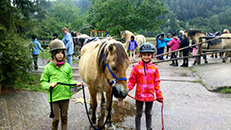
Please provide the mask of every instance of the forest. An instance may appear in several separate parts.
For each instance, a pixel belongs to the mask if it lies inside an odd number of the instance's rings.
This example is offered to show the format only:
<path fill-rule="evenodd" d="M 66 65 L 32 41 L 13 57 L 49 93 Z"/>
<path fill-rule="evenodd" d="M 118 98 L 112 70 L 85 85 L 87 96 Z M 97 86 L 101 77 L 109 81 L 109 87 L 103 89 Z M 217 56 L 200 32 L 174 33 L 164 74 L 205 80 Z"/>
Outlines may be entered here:
<path fill-rule="evenodd" d="M 32 68 L 31 59 L 27 57 L 31 53 L 28 48 L 28 45 L 31 41 L 31 36 L 36 34 L 39 40 L 48 40 L 52 38 L 53 33 L 57 33 L 60 40 L 63 36 L 61 29 L 66 26 L 70 31 L 82 32 L 85 27 L 92 26 L 94 30 L 107 31 L 112 36 L 117 36 L 119 39 L 120 31 L 127 30 L 134 32 L 136 34 L 142 34 L 148 37 L 153 37 L 157 34 L 163 32 L 167 33 L 178 32 L 180 30 L 197 29 L 206 32 L 212 32 L 221 31 L 226 28 L 230 30 L 231 24 L 231 0 L 151 0 L 50 0 L 1 0 L 0 5 L 0 84 L 14 84 L 20 82 L 27 78 L 31 78 L 27 71 Z"/>
<path fill-rule="evenodd" d="M 172 32 L 177 31 L 181 29 L 186 30 L 190 29 L 194 29 L 201 30 L 205 32 L 215 32 L 220 31 L 222 32 L 224 28 L 230 29 L 231 23 L 231 15 L 230 17 L 231 11 L 231 0 L 179 0 L 171 0 L 166 2 L 166 8 L 171 11 L 170 12 L 164 16 L 162 17 L 163 21 L 163 23 L 160 29 L 166 32 Z"/>

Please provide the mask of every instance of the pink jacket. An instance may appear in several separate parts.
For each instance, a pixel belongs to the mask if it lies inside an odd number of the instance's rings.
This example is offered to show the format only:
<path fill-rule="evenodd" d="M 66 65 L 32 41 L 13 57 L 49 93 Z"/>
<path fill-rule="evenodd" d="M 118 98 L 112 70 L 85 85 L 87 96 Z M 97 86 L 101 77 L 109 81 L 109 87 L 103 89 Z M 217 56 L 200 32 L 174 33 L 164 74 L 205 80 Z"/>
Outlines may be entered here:
<path fill-rule="evenodd" d="M 129 78 L 128 85 L 129 91 L 133 89 L 136 84 L 136 90 L 135 99 L 140 101 L 147 102 L 153 101 L 155 100 L 155 96 L 154 93 L 156 93 L 157 98 L 163 98 L 162 93 L 159 86 L 160 80 L 158 69 L 155 65 L 150 62 L 149 63 L 145 63 L 141 61 L 139 61 L 137 65 L 134 66 L 132 70 Z"/>
<path fill-rule="evenodd" d="M 179 46 L 181 42 L 177 37 L 173 37 L 172 40 L 168 43 L 168 47 L 169 45 L 172 52 L 173 51 L 179 49 Z"/>

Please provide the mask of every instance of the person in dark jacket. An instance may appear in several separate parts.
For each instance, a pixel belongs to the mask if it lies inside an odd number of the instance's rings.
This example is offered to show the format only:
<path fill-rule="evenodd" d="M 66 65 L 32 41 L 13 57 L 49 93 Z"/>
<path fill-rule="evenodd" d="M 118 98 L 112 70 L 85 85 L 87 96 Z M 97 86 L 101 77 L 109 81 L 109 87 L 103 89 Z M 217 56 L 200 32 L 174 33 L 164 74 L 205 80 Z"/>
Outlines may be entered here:
<path fill-rule="evenodd" d="M 53 40 L 57 39 L 58 38 L 58 34 L 56 33 L 54 33 L 53 36 Z"/>
<path fill-rule="evenodd" d="M 183 48 L 189 46 L 189 38 L 188 40 L 187 35 L 185 32 L 183 35 L 182 41 L 180 45 L 180 48 Z M 188 67 L 188 58 L 184 58 L 183 61 L 183 65 L 182 63 L 181 67 Z M 183 57 L 185 57 L 189 55 L 189 48 L 187 48 L 183 50 Z"/>

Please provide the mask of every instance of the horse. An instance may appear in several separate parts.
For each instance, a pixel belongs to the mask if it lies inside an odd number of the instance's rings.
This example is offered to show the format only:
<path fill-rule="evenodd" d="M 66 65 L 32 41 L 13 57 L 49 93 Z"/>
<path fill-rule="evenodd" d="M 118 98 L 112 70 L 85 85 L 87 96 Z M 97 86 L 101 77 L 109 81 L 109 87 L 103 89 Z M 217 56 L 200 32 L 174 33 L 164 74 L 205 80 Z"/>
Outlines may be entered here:
<path fill-rule="evenodd" d="M 196 43 L 205 42 L 205 39 L 204 38 L 200 39 L 200 37 L 206 37 L 206 34 L 203 32 L 199 30 L 189 30 L 184 33 L 187 33 L 188 38 L 195 42 Z M 208 47 L 208 45 L 210 50 L 211 49 L 224 49 L 225 45 L 225 44 L 221 42 L 213 45 L 211 45 L 209 46 L 209 44 L 207 43 L 202 43 L 202 49 L 208 49 Z M 203 57 L 205 61 L 205 63 L 208 63 L 206 56 L 207 55 L 203 56 Z"/>
<path fill-rule="evenodd" d="M 223 44 L 225 49 L 231 49 L 231 40 L 229 39 L 221 39 L 222 44 Z M 228 57 L 231 57 L 231 52 L 225 52 L 224 56 L 223 57 L 223 62 L 225 63 Z M 222 34 L 221 37 L 230 37 L 231 39 L 231 34 L 229 33 L 227 34 Z M 231 63 L 231 58 L 230 61 Z"/>
<path fill-rule="evenodd" d="M 102 95 L 101 99 L 101 103 L 105 101 L 103 92 L 104 94 L 106 91 L 106 108 L 108 111 L 110 107 L 110 103 L 112 92 L 116 98 L 121 101 L 127 96 L 128 92 L 126 75 L 126 71 L 130 63 L 129 59 L 127 55 L 124 47 L 122 43 L 113 39 L 103 39 L 101 40 L 93 41 L 83 46 L 81 50 L 81 58 L 79 62 L 79 68 L 80 76 L 85 83 L 87 83 L 90 94 L 90 109 L 92 113 L 91 119 L 94 124 L 96 123 L 96 117 L 97 97 L 97 93 Z M 109 127 L 111 124 L 111 118 L 109 115 L 108 121 Z M 108 112 L 111 113 L 111 111 Z"/>
<path fill-rule="evenodd" d="M 80 57 L 79 54 L 80 56 L 80 51 L 82 47 L 83 47 L 86 40 L 90 38 L 87 34 L 76 33 L 76 37 L 73 37 L 74 47 L 74 53 L 76 57 L 79 56 L 80 59 Z"/>
<path fill-rule="evenodd" d="M 142 35 L 136 35 L 136 36 L 131 32 L 127 30 L 123 31 L 121 31 L 121 39 L 125 39 L 126 41 L 126 43 L 124 45 L 127 51 L 129 41 L 131 40 L 131 36 L 134 36 L 135 38 L 135 40 L 137 43 L 139 49 L 141 47 L 139 46 L 146 42 L 146 38 Z"/>

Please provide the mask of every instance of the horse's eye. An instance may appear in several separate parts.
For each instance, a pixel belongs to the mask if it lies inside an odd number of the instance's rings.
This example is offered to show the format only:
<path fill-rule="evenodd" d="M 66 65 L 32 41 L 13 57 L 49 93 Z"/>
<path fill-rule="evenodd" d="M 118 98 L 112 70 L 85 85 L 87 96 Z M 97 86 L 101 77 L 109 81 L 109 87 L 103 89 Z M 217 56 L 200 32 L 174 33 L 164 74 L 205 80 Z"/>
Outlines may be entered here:
<path fill-rule="evenodd" d="M 114 70 L 115 72 L 116 68 L 117 67 L 112 66 L 112 70 Z"/>

